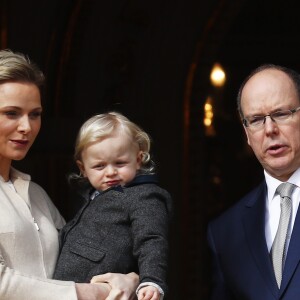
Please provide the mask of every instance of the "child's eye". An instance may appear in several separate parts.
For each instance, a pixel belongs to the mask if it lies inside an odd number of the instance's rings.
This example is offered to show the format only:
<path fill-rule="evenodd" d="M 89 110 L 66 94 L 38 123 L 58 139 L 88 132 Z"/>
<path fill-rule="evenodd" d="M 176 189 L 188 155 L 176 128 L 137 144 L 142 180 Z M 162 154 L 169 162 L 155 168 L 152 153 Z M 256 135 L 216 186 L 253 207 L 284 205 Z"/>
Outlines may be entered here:
<path fill-rule="evenodd" d="M 124 161 L 118 161 L 120 162 L 116 162 L 117 166 L 123 166 L 127 163 Z"/>
<path fill-rule="evenodd" d="M 95 169 L 101 170 L 105 168 L 105 165 L 104 164 L 100 164 L 94 167 L 97 168 Z"/>

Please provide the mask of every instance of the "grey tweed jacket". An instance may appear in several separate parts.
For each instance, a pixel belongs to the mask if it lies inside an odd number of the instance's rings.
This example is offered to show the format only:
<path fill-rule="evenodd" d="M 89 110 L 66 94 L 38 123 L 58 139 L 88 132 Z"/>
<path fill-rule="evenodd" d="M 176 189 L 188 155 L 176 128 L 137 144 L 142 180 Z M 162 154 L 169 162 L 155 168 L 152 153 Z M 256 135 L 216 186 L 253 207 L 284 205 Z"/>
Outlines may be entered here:
<path fill-rule="evenodd" d="M 94 275 L 110 272 L 124 273 L 135 272 L 139 274 L 141 282 L 153 282 L 159 285 L 166 293 L 167 289 L 166 278 L 168 259 L 168 234 L 172 209 L 172 201 L 168 192 L 157 185 L 156 177 L 152 175 L 137 176 L 134 181 L 124 187 L 118 186 L 102 192 L 91 201 L 89 194 L 94 191 L 88 188 L 82 195 L 85 199 L 86 203 L 77 214 L 63 229 L 60 234 L 60 252 L 54 276 L 55 279 L 70 280 L 77 282 L 89 282 Z"/>

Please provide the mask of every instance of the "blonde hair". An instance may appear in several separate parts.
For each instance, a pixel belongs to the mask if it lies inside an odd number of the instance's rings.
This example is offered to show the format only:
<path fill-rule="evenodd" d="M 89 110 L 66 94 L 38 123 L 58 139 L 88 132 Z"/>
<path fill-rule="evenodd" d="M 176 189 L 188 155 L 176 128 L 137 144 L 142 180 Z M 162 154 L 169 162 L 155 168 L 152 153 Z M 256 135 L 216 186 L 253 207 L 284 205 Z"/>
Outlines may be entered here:
<path fill-rule="evenodd" d="M 0 50 L 0 85 L 2 82 L 9 81 L 26 82 L 31 83 L 35 85 L 39 88 L 41 95 L 42 93 L 45 82 L 45 78 L 43 73 L 36 64 L 31 61 L 28 57 L 21 53 L 11 51 L 9 48 L 5 50 Z"/>
<path fill-rule="evenodd" d="M 120 130 L 126 133 L 138 147 L 139 150 L 142 151 L 142 159 L 140 172 L 145 174 L 149 174 L 153 172 L 155 168 L 154 162 L 151 160 L 150 151 L 150 147 L 151 141 L 149 135 L 140 127 L 131 121 L 123 115 L 117 112 L 107 112 L 109 113 L 99 114 L 94 116 L 87 120 L 81 127 L 77 136 L 75 146 L 75 150 L 74 157 L 75 161 L 81 160 L 82 151 L 90 144 L 98 141 L 108 137 L 114 133 L 118 130 Z"/>

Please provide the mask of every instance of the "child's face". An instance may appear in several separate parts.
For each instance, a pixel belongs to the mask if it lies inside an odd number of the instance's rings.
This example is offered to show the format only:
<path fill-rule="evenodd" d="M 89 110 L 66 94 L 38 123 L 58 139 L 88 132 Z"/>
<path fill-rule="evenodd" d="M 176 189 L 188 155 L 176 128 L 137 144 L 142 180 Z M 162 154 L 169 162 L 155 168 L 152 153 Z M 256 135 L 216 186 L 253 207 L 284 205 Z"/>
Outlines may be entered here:
<path fill-rule="evenodd" d="M 113 186 L 119 185 L 123 185 L 131 181 L 135 177 L 137 172 L 140 168 L 142 159 L 142 151 L 139 151 L 138 146 L 124 133 L 117 133 L 102 140 L 89 145 L 82 151 L 82 161 L 77 161 L 77 164 L 83 176 L 88 178 L 93 187 L 98 190 L 105 190 Z"/>

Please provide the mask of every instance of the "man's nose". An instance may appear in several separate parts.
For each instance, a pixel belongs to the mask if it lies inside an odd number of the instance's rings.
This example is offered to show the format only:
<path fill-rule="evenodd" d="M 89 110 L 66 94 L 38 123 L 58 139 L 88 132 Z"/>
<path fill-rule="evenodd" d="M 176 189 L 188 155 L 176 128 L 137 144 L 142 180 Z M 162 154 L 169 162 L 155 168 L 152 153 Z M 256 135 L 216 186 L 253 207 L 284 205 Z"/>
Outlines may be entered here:
<path fill-rule="evenodd" d="M 264 124 L 266 133 L 273 133 L 278 131 L 278 126 L 275 120 L 271 118 L 271 116 L 267 115 L 269 116 L 265 116 L 265 119 Z"/>

